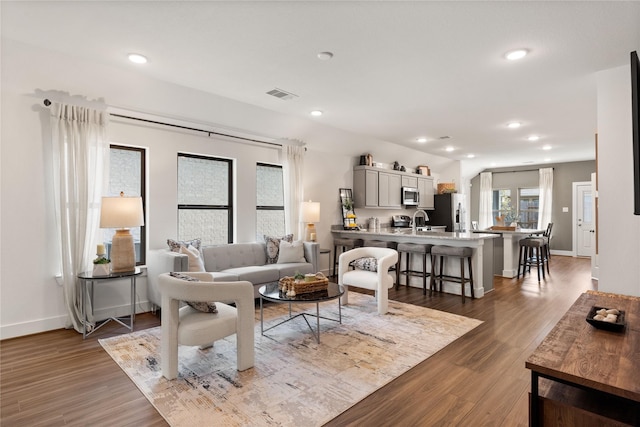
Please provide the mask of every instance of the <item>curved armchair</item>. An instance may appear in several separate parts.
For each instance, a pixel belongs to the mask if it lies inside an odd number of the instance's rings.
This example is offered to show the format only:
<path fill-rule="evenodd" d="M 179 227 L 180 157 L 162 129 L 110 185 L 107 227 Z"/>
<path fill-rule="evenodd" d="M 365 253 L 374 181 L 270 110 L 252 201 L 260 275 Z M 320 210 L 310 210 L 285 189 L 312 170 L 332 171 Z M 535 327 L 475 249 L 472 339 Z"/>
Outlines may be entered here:
<path fill-rule="evenodd" d="M 253 286 L 249 281 L 227 282 L 214 282 L 211 273 L 188 273 L 188 275 L 201 280 L 197 282 L 189 281 L 170 276 L 167 272 L 158 276 L 158 286 L 162 297 L 161 342 L 161 365 L 163 377 L 174 380 L 178 374 L 178 345 L 209 347 L 217 340 L 233 334 L 237 334 L 237 370 L 242 371 L 254 367 L 254 309 Z M 218 313 L 209 313 L 199 311 L 189 306 L 180 307 L 180 302 L 185 300 L 206 302 L 215 301 Z M 234 307 L 217 301 L 234 301 Z"/>
<path fill-rule="evenodd" d="M 339 262 L 338 283 L 343 286 L 345 291 L 342 297 L 342 304 L 348 304 L 348 286 L 353 286 L 367 289 L 374 290 L 377 302 L 378 310 L 378 314 L 385 314 L 388 310 L 388 289 L 394 286 L 394 282 L 393 278 L 388 272 L 390 267 L 394 266 L 397 262 L 398 258 L 398 254 L 396 250 L 388 248 L 370 247 L 361 247 L 347 251 L 340 255 Z M 357 268 L 353 270 L 349 270 L 350 263 L 356 259 L 372 257 L 377 259 L 377 271 L 370 271 Z"/>

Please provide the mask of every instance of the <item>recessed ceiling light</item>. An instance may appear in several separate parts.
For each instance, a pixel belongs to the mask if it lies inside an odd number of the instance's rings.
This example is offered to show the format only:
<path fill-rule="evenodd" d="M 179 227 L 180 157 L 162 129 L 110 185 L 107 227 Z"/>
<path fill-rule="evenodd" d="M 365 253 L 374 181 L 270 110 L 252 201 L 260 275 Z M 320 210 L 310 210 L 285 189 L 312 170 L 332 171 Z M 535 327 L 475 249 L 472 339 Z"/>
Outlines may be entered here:
<path fill-rule="evenodd" d="M 494 166 L 498 165 L 494 162 L 490 164 L 492 165 L 490 166 Z"/>
<path fill-rule="evenodd" d="M 334 53 L 327 51 L 324 52 L 319 52 L 317 55 L 317 56 L 320 60 L 324 60 L 324 61 L 332 59 Z"/>
<path fill-rule="evenodd" d="M 449 146 L 444 149 L 448 152 L 450 152 L 454 151 L 454 147 Z"/>
<path fill-rule="evenodd" d="M 521 125 L 521 123 L 519 122 L 511 122 L 507 124 L 507 127 L 511 129 L 515 129 L 520 127 Z"/>
<path fill-rule="evenodd" d="M 544 161 L 547 162 L 551 161 L 551 159 L 549 158 L 545 158 Z"/>
<path fill-rule="evenodd" d="M 550 145 L 546 145 L 541 148 L 544 150 L 551 150 L 552 147 Z"/>
<path fill-rule="evenodd" d="M 505 58 L 509 60 L 516 60 L 520 59 L 524 57 L 528 54 L 528 50 L 526 49 L 518 49 L 516 50 L 510 51 L 505 54 Z"/>
<path fill-rule="evenodd" d="M 467 157 L 468 158 L 470 159 L 475 157 L 475 155 L 473 154 L 468 154 Z"/>
<path fill-rule="evenodd" d="M 318 110 L 315 110 L 310 112 L 310 114 L 313 116 L 320 116 L 324 113 L 322 111 Z"/>
<path fill-rule="evenodd" d="M 140 54 L 134 53 L 132 53 L 128 55 L 128 59 L 132 62 L 138 64 L 143 64 L 147 63 L 147 58 L 144 56 Z"/>
<path fill-rule="evenodd" d="M 536 141 L 540 139 L 540 137 L 536 135 L 532 135 L 527 138 L 530 141 Z"/>
<path fill-rule="evenodd" d="M 421 143 L 425 143 L 427 142 L 427 138 L 425 137 L 419 137 L 418 139 L 417 137 L 417 142 Z"/>

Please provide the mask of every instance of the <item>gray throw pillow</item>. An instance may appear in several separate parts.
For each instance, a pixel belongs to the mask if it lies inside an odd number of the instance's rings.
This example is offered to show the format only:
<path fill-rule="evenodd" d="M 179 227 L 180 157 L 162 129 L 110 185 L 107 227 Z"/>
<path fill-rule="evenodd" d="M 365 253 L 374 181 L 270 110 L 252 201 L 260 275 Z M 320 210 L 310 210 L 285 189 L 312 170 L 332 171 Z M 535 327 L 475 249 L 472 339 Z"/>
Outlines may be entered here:
<path fill-rule="evenodd" d="M 288 234 L 280 238 L 269 236 L 264 235 L 264 239 L 266 244 L 266 250 L 267 264 L 277 264 L 278 260 L 280 241 L 284 240 L 290 243 L 293 241 L 293 234 Z"/>
<path fill-rule="evenodd" d="M 193 308 L 199 311 L 210 313 L 217 313 L 218 311 L 215 302 L 186 301 L 183 301 L 188 305 Z M 178 272 L 169 272 L 170 276 L 183 280 L 193 282 L 199 282 L 200 280 L 186 274 Z"/>
<path fill-rule="evenodd" d="M 350 263 L 350 265 L 357 269 L 365 270 L 368 271 L 377 272 L 377 259 L 374 257 L 364 257 L 355 260 Z"/>

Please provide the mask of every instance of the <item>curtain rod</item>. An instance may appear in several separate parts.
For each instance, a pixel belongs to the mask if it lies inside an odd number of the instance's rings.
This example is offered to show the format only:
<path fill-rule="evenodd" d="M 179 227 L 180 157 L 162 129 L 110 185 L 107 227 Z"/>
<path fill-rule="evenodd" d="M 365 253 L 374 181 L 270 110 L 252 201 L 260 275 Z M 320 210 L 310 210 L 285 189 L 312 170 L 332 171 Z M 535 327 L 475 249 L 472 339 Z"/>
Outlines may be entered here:
<path fill-rule="evenodd" d="M 223 133 L 185 126 L 168 123 L 152 120 L 117 114 L 109 112 L 110 116 L 140 121 L 148 123 L 166 126 L 188 130 L 205 133 L 210 137 L 211 135 L 215 135 L 228 137 L 256 143 L 265 144 L 280 147 L 282 147 L 282 144 L 258 140 L 249 138 L 226 134 Z M 48 99 L 44 99 L 43 104 L 48 107 L 51 105 L 51 101 Z"/>
<path fill-rule="evenodd" d="M 508 173 L 523 172 L 534 171 L 538 171 L 543 168 L 539 168 L 537 169 L 525 169 L 519 170 L 503 171 L 489 172 L 493 174 L 504 173 Z M 551 169 L 556 169 L 552 167 Z"/>

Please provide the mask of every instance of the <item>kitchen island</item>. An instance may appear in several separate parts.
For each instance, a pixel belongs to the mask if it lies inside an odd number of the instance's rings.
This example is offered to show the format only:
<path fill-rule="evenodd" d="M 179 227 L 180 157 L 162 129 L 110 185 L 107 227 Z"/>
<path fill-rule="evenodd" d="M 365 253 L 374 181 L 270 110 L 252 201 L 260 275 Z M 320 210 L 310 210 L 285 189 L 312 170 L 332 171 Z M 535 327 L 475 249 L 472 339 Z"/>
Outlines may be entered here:
<path fill-rule="evenodd" d="M 382 228 L 378 230 L 353 230 L 333 229 L 332 233 L 334 237 L 355 238 L 366 240 L 374 240 L 391 241 L 399 243 L 415 243 L 463 247 L 471 247 L 473 251 L 472 262 L 474 282 L 474 293 L 476 298 L 480 298 L 493 289 L 494 263 L 493 245 L 492 240 L 498 238 L 496 234 L 482 233 L 460 232 L 414 231 L 408 229 Z M 458 259 L 448 259 L 445 263 L 445 274 L 456 276 L 460 274 Z M 461 284 L 453 282 L 443 282 L 443 292 L 461 295 Z M 412 257 L 411 270 L 422 270 L 422 257 Z M 420 278 L 413 276 L 411 286 L 422 287 Z M 428 257 L 427 271 L 431 271 L 430 257 Z M 401 270 L 404 269 L 404 261 Z"/>
<path fill-rule="evenodd" d="M 528 229 L 519 229 L 512 230 L 475 230 L 474 233 L 482 234 L 493 233 L 501 238 L 496 240 L 494 246 L 494 256 L 495 264 L 494 269 L 497 275 L 501 275 L 507 278 L 512 278 L 517 276 L 519 261 L 519 240 L 532 235 L 542 235 L 546 230 Z"/>

